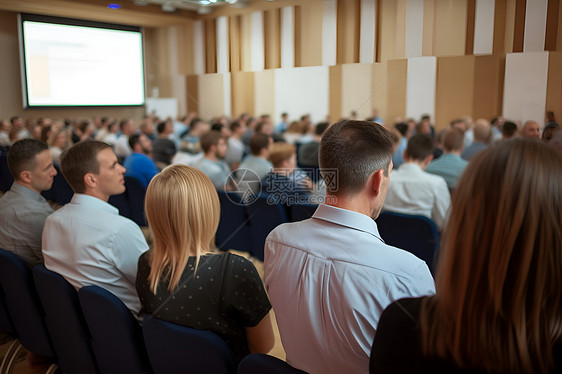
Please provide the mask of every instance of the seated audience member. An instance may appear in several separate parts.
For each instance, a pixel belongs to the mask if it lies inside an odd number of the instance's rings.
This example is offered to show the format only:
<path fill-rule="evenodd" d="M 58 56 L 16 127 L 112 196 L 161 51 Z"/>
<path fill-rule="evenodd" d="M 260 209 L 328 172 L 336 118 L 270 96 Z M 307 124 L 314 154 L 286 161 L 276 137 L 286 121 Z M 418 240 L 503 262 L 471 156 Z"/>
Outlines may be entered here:
<path fill-rule="evenodd" d="M 278 202 L 289 205 L 297 203 L 307 203 L 310 192 L 313 186 L 309 178 L 300 174 L 307 174 L 297 169 L 296 156 L 296 146 L 285 142 L 272 143 L 269 149 L 269 158 L 273 166 L 272 171 L 266 175 L 262 181 L 262 191 L 271 195 L 270 198 Z"/>
<path fill-rule="evenodd" d="M 32 139 L 23 139 L 13 144 L 9 150 L 7 160 L 10 172 L 14 179 L 13 187 L 0 198 L 0 247 L 14 253 L 32 266 L 43 263 L 43 258 L 41 250 L 41 237 L 45 219 L 54 211 L 40 193 L 51 188 L 54 177 L 57 173 L 54 167 L 47 145 L 43 142 Z"/>
<path fill-rule="evenodd" d="M 405 123 L 401 122 L 394 125 L 395 130 L 399 133 L 400 139 L 398 144 L 393 154 L 392 159 L 393 165 L 393 169 L 397 170 L 404 161 L 403 157 L 403 153 L 406 148 L 409 136 L 408 125 Z"/>
<path fill-rule="evenodd" d="M 432 159 L 433 143 L 429 136 L 417 134 L 410 138 L 404 154 L 404 164 L 397 170 L 392 173 L 390 179 L 390 184 L 384 205 L 384 210 L 413 215 L 422 215 L 432 219 L 440 231 L 444 227 L 446 216 L 450 206 L 450 194 L 446 182 L 443 177 L 431 174 L 425 171 Z"/>
<path fill-rule="evenodd" d="M 147 187 L 150 181 L 159 171 L 153 160 L 150 157 L 152 149 L 152 144 L 149 138 L 144 134 L 135 134 L 129 137 L 129 146 L 133 149 L 133 153 L 125 159 L 123 166 L 125 167 L 126 171 L 124 175 L 136 178 L 145 187 Z"/>
<path fill-rule="evenodd" d="M 301 146 L 298 153 L 298 157 L 300 164 L 304 167 L 313 167 L 317 168 L 319 165 L 318 155 L 321 138 L 329 126 L 329 122 L 322 122 L 317 124 L 315 128 L 315 132 L 313 140 Z"/>
<path fill-rule="evenodd" d="M 281 114 L 281 121 L 277 124 L 275 126 L 275 132 L 279 134 L 283 133 L 287 130 L 288 126 L 288 113 L 285 112 Z"/>
<path fill-rule="evenodd" d="M 119 125 L 117 121 L 113 120 L 114 121 L 109 122 L 108 127 L 109 132 L 100 140 L 112 146 L 114 146 L 117 140 L 117 135 L 119 131 Z"/>
<path fill-rule="evenodd" d="M 200 139 L 203 135 L 207 134 L 210 130 L 210 124 L 203 120 L 199 118 L 195 118 L 191 121 L 189 129 L 187 133 L 182 134 L 181 139 L 181 143 L 180 147 L 181 151 L 194 155 L 201 152 L 201 148 Z"/>
<path fill-rule="evenodd" d="M 272 170 L 273 166 L 269 160 L 269 148 L 272 143 L 272 140 L 270 136 L 263 134 L 254 134 L 250 139 L 249 145 L 250 151 L 250 155 L 246 156 L 240 165 L 236 173 L 237 178 L 241 181 L 250 181 L 261 180 Z M 255 193 L 260 188 L 253 189 Z"/>
<path fill-rule="evenodd" d="M 530 121 L 526 121 L 521 129 L 520 134 L 522 137 L 532 139 L 538 140 L 541 137 L 539 124 L 535 121 L 529 120 Z"/>
<path fill-rule="evenodd" d="M 96 141 L 85 141 L 72 146 L 61 156 L 61 172 L 74 192 L 71 202 L 65 205 L 47 218 L 43 232 L 42 245 L 45 265 L 48 269 L 60 274 L 77 289 L 89 285 L 97 285 L 110 291 L 123 301 L 126 306 L 136 315 L 140 310 L 140 303 L 135 287 L 138 258 L 149 248 L 141 230 L 133 221 L 119 215 L 118 209 L 107 203 L 110 196 L 123 193 L 125 189 L 123 175 L 126 169 L 118 163 L 116 156 L 108 144 Z"/>
<path fill-rule="evenodd" d="M 7 147 L 9 147 L 12 143 L 9 136 L 11 128 L 11 123 L 5 120 L 0 120 L 0 146 Z"/>
<path fill-rule="evenodd" d="M 129 137 L 133 135 L 136 129 L 134 120 L 130 118 L 126 119 L 122 119 L 119 125 L 121 133 L 118 137 L 115 143 L 114 147 L 116 156 L 122 160 L 131 155 L 133 151 L 128 143 Z"/>
<path fill-rule="evenodd" d="M 474 156 L 488 147 L 492 137 L 491 127 L 488 121 L 484 119 L 476 120 L 472 129 L 474 138 L 474 141 L 470 145 L 465 147 L 461 155 L 462 158 L 468 161 L 470 161 Z"/>
<path fill-rule="evenodd" d="M 164 167 L 171 164 L 172 159 L 177 152 L 176 145 L 173 141 L 168 138 L 172 135 L 174 130 L 172 120 L 161 121 L 157 126 L 157 131 L 158 135 L 156 139 L 152 142 L 152 146 L 153 158 L 154 162 L 162 167 Z"/>
<path fill-rule="evenodd" d="M 562 282 L 562 232 L 559 225 L 562 220 L 562 157 L 541 143 L 523 139 L 514 139 L 484 151 L 469 164 L 455 193 L 451 216 L 443 237 L 436 278 L 436 296 L 404 299 L 391 304 L 382 314 L 373 345 L 371 357 L 371 373 L 553 373 L 562 371 L 562 294 L 559 289 Z"/>
<path fill-rule="evenodd" d="M 278 226 L 268 236 L 265 246 L 265 281 L 275 313 L 288 364 L 310 373 L 367 373 L 371 347 L 379 317 L 386 306 L 403 297 L 430 295 L 434 293 L 433 279 L 426 264 L 410 253 L 385 244 L 378 233 L 377 224 L 371 217 L 377 217 L 383 205 L 392 168 L 392 144 L 389 131 L 382 126 L 366 121 L 343 121 L 331 126 L 323 136 L 320 147 L 320 166 L 322 171 L 338 169 L 337 178 L 323 178 L 335 182 L 327 183 L 326 204 L 321 204 L 310 219 Z"/>
<path fill-rule="evenodd" d="M 548 143 L 548 144 L 556 150 L 562 155 L 562 130 L 560 129 L 555 129 L 552 134 L 552 136 Z"/>
<path fill-rule="evenodd" d="M 456 188 L 458 180 L 469 162 L 460 157 L 463 147 L 463 133 L 459 130 L 452 128 L 445 133 L 443 142 L 444 154 L 436 160 L 435 159 L 429 164 L 425 170 L 426 172 L 440 176 L 444 178 L 450 190 Z"/>
<path fill-rule="evenodd" d="M 239 256 L 229 253 L 211 254 L 210 246 L 218 226 L 220 215 L 220 206 L 217 193 L 211 181 L 199 170 L 183 165 L 174 165 L 165 169 L 153 179 L 147 190 L 146 201 L 146 215 L 154 236 L 154 248 L 140 257 L 136 285 L 144 312 L 166 321 L 198 329 L 210 330 L 218 335 L 228 344 L 238 361 L 250 353 L 267 353 L 273 346 L 274 338 L 270 315 L 271 305 L 257 270 L 251 262 Z"/>
<path fill-rule="evenodd" d="M 552 137 L 553 133 L 558 129 L 561 127 L 555 122 L 551 122 L 546 125 L 543 131 L 542 136 L 542 140 L 547 143 L 549 142 Z"/>
<path fill-rule="evenodd" d="M 502 135 L 501 130 L 505 122 L 503 117 L 502 116 L 498 116 L 493 118 L 490 123 L 491 123 L 492 137 L 491 142 L 495 143 L 499 142 L 502 138 Z"/>
<path fill-rule="evenodd" d="M 53 162 L 58 165 L 60 164 L 60 157 L 63 151 L 67 149 L 69 145 L 70 141 L 70 135 L 68 131 L 64 128 L 52 133 L 48 142 L 50 148 L 49 148 Z"/>
<path fill-rule="evenodd" d="M 502 136 L 502 140 L 506 140 L 514 137 L 517 136 L 517 125 L 514 123 L 510 121 L 506 121 L 502 126 L 501 130 Z"/>
<path fill-rule="evenodd" d="M 142 121 L 139 127 L 139 132 L 147 136 L 152 142 L 156 139 L 155 132 L 155 128 L 154 123 L 152 118 L 150 117 L 145 116 Z M 172 131 L 173 133 L 173 128 Z"/>
<path fill-rule="evenodd" d="M 246 133 L 246 126 L 243 122 L 235 121 L 230 124 L 230 128 L 231 134 L 228 140 L 228 147 L 226 155 L 225 160 L 232 170 L 237 169 L 244 156 L 246 152 L 246 147 L 242 140 L 243 135 Z"/>
<path fill-rule="evenodd" d="M 283 137 L 287 142 L 292 144 L 299 143 L 301 138 L 307 133 L 308 129 L 308 124 L 301 121 L 294 121 L 289 124 L 288 130 L 283 133 Z"/>
<path fill-rule="evenodd" d="M 205 156 L 198 161 L 192 166 L 202 171 L 211 181 L 216 188 L 220 190 L 232 190 L 231 179 L 229 177 L 231 170 L 224 160 L 228 146 L 225 139 L 220 132 L 215 131 L 211 131 L 201 137 L 201 146 Z"/>

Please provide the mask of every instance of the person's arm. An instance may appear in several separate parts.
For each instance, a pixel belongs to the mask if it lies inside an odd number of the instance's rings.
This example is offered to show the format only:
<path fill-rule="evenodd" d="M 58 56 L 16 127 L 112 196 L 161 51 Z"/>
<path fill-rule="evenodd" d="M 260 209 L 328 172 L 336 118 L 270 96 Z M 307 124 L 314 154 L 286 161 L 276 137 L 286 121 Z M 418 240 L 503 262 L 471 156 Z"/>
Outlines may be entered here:
<path fill-rule="evenodd" d="M 252 327 L 247 327 L 245 328 L 248 345 L 249 349 L 251 353 L 262 353 L 266 354 L 273 348 L 274 342 L 274 337 L 273 328 L 271 320 L 271 310 L 256 326 Z"/>

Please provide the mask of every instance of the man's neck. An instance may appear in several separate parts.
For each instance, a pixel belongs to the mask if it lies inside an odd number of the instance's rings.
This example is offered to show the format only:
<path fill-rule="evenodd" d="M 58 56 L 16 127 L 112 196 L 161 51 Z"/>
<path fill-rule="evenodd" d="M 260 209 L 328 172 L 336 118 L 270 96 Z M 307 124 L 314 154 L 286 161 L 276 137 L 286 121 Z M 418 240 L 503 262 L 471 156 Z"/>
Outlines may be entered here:
<path fill-rule="evenodd" d="M 335 195 L 331 195 L 327 192 L 326 197 L 327 205 L 333 206 L 338 208 L 352 211 L 363 214 L 371 218 L 373 212 L 371 206 L 370 202 L 366 199 L 362 198 L 361 195 L 347 196 Z"/>
<path fill-rule="evenodd" d="M 215 162 L 219 161 L 219 160 L 216 156 L 215 154 L 209 153 L 207 155 L 206 153 L 204 157 L 209 160 Z"/>
<path fill-rule="evenodd" d="M 16 183 L 21 186 L 26 188 L 38 194 L 42 193 L 41 192 L 32 187 L 31 184 L 28 184 L 22 181 L 19 181 L 17 180 L 13 182 Z"/>
<path fill-rule="evenodd" d="M 462 152 L 461 150 L 453 150 L 449 151 L 445 151 L 445 154 L 450 154 L 455 155 L 460 157 Z"/>

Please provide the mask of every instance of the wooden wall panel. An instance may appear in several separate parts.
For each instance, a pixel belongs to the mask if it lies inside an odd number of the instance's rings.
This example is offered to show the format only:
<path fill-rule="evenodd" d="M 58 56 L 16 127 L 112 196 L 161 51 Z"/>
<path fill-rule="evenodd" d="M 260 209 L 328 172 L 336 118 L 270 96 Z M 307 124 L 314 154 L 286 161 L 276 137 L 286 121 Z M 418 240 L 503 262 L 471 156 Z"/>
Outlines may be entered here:
<path fill-rule="evenodd" d="M 376 47 L 377 55 L 377 62 L 383 62 L 387 60 L 397 58 L 398 56 L 396 49 L 396 45 L 397 13 L 398 15 L 397 3 L 393 0 L 378 0 L 377 15 L 377 43 Z"/>
<path fill-rule="evenodd" d="M 275 89 L 274 78 L 275 70 L 270 69 L 262 71 L 256 72 L 254 76 L 254 94 L 255 92 L 254 101 L 254 112 L 257 117 L 263 114 L 268 114 L 273 116 L 275 112 Z"/>
<path fill-rule="evenodd" d="M 360 0 L 337 1 L 337 64 L 351 63 L 355 63 L 359 62 L 359 54 L 360 18 Z"/>
<path fill-rule="evenodd" d="M 422 54 L 424 56 L 434 56 L 435 34 L 434 36 L 435 24 L 435 0 L 424 0 L 423 27 Z"/>
<path fill-rule="evenodd" d="M 230 55 L 230 68 L 231 72 L 237 72 L 241 70 L 241 45 L 240 20 L 240 16 L 229 16 L 229 33 Z"/>
<path fill-rule="evenodd" d="M 515 13 L 513 37 L 513 47 L 512 52 L 523 52 L 524 42 L 525 23 L 526 9 L 526 0 L 515 0 Z"/>
<path fill-rule="evenodd" d="M 559 29 L 559 9 L 560 7 L 559 0 L 548 0 L 547 17 L 546 25 L 545 42 L 545 50 L 551 51 L 555 51 L 557 49 L 558 27 Z"/>
<path fill-rule="evenodd" d="M 387 91 L 388 95 L 386 119 L 386 123 L 393 123 L 395 118 L 399 117 L 403 118 L 406 113 L 406 98 L 407 76 L 407 59 L 398 59 L 394 60 L 389 60 L 387 64 L 387 77 L 388 81 L 387 86 Z"/>
<path fill-rule="evenodd" d="M 495 0 L 494 19 L 493 44 L 493 48 L 492 52 L 495 56 L 496 54 L 502 55 L 506 53 L 506 39 L 507 5 L 506 0 Z"/>
<path fill-rule="evenodd" d="M 251 58 L 251 14 L 242 14 L 240 17 L 240 62 L 241 71 L 252 71 Z"/>
<path fill-rule="evenodd" d="M 558 52 L 562 52 L 562 24 L 561 26 L 562 20 L 562 6 L 559 6 L 558 19 L 557 41 L 556 51 L 557 50 Z"/>
<path fill-rule="evenodd" d="M 217 42 L 216 41 L 216 22 L 217 21 L 214 19 L 204 21 L 205 36 L 206 73 L 208 74 L 217 73 L 217 62 L 216 58 L 217 54 L 216 49 Z"/>
<path fill-rule="evenodd" d="M 504 71 L 503 67 L 504 59 L 502 56 L 476 56 L 474 68 L 475 70 L 473 85 L 474 84 L 472 116 L 475 118 L 485 118 L 489 120 L 502 113 L 502 109 L 503 77 Z"/>
<path fill-rule="evenodd" d="M 232 93 L 231 97 L 232 99 L 232 116 L 237 117 L 243 113 L 249 113 L 254 116 L 254 101 L 255 95 L 254 72 L 237 72 L 231 73 L 232 85 L 231 83 Z"/>
<path fill-rule="evenodd" d="M 194 74 L 194 60 L 193 56 L 194 52 L 193 27 L 193 21 L 190 20 L 183 24 L 177 26 L 178 31 L 177 44 L 176 48 L 178 56 L 178 73 L 185 75 Z"/>
<path fill-rule="evenodd" d="M 264 29 L 265 51 L 265 69 L 281 68 L 281 14 L 280 9 L 274 9 L 264 12 Z"/>
<path fill-rule="evenodd" d="M 372 68 L 371 75 L 371 95 L 370 104 L 371 112 L 376 110 L 379 116 L 384 120 L 385 124 L 392 124 L 393 119 L 392 119 L 387 116 L 388 91 L 388 84 L 393 78 L 388 76 L 388 69 L 387 62 L 382 62 L 371 64 Z M 397 72 L 399 75 L 401 72 Z"/>
<path fill-rule="evenodd" d="M 331 122 L 335 122 L 344 117 L 342 110 L 342 65 L 329 66 L 329 85 L 330 89 L 329 96 L 329 116 Z"/>
<path fill-rule="evenodd" d="M 368 118 L 371 114 L 371 102 L 370 97 L 372 93 L 370 81 L 371 83 L 372 64 L 346 64 L 342 66 L 342 87 L 341 91 L 342 97 L 342 108 L 343 116 L 347 117 L 351 116 L 351 111 L 356 111 L 359 118 Z"/>
<path fill-rule="evenodd" d="M 295 66 L 318 66 L 322 65 L 322 24 L 324 8 L 323 2 L 312 1 L 304 3 L 300 6 L 295 7 Z"/>
<path fill-rule="evenodd" d="M 188 113 L 192 112 L 199 113 L 199 75 L 189 75 L 186 77 L 187 103 L 187 111 Z"/>
<path fill-rule="evenodd" d="M 465 51 L 467 24 L 467 8 L 468 10 L 467 0 L 436 0 L 435 26 L 434 31 L 435 36 L 434 55 L 439 56 L 464 55 Z"/>
<path fill-rule="evenodd" d="M 475 21 L 476 15 L 476 0 L 467 0 L 467 11 L 466 32 L 465 55 L 469 55 L 473 54 L 474 48 Z"/>
<path fill-rule="evenodd" d="M 439 129 L 444 127 L 454 119 L 472 114 L 474 95 L 474 75 L 475 56 L 456 56 L 454 57 L 442 57 L 438 58 L 437 69 L 436 111 L 435 120 L 436 128 Z M 464 73 L 459 74 L 460 70 Z"/>
<path fill-rule="evenodd" d="M 207 74 L 199 76 L 198 89 L 198 98 L 199 104 L 197 112 L 200 118 L 205 120 L 209 120 L 214 117 L 224 115 L 224 111 L 225 107 L 224 102 L 225 98 L 224 93 L 224 74 Z"/>
<path fill-rule="evenodd" d="M 549 52 L 549 62 L 547 83 L 546 110 L 554 112 L 559 122 L 562 117 L 562 52 Z"/>

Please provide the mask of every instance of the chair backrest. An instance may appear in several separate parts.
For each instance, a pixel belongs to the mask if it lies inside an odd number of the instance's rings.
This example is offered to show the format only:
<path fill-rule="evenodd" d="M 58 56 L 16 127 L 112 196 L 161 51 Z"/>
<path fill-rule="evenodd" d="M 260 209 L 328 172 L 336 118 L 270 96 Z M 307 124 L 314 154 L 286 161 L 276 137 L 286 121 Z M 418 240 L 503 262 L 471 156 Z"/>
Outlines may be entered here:
<path fill-rule="evenodd" d="M 212 332 L 204 330 L 198 330 L 164 321 L 148 315 L 143 322 L 142 330 L 149 358 L 155 374 L 178 373 L 209 373 L 218 374 L 235 373 L 236 369 L 233 355 L 226 343 L 218 336 Z"/>
<path fill-rule="evenodd" d="M 289 207 L 290 222 L 294 222 L 301 221 L 310 218 L 314 213 L 319 206 L 315 204 L 291 204 Z"/>
<path fill-rule="evenodd" d="M 383 211 L 376 220 L 380 235 L 387 244 L 403 249 L 412 253 L 426 262 L 432 274 L 437 260 L 440 235 L 434 222 L 427 217 L 416 215 L 410 215 L 386 211 Z"/>
<path fill-rule="evenodd" d="M 0 284 L 0 332 L 10 334 L 8 335 L 15 336 L 15 330 L 13 324 L 9 315 L 5 300 L 6 296 Z"/>
<path fill-rule="evenodd" d="M 94 374 L 98 372 L 95 358 L 90 343 L 90 336 L 87 326 L 83 317 L 76 290 L 60 275 L 47 269 L 42 265 L 33 267 L 33 275 L 39 296 L 45 312 L 45 319 L 54 347 L 59 359 L 59 366 L 65 373 L 89 373 Z"/>
<path fill-rule="evenodd" d="M 130 212 L 130 216 L 128 218 L 132 219 L 136 223 L 140 226 L 147 226 L 147 223 L 144 211 L 144 204 L 146 189 L 141 182 L 137 179 L 133 177 L 129 176 L 125 176 L 126 195 L 128 200 Z"/>
<path fill-rule="evenodd" d="M 94 350 L 100 373 L 148 373 L 152 372 L 144 344 L 141 328 L 136 319 L 122 301 L 110 292 L 98 286 L 85 286 L 78 291 L 79 299 L 92 339 L 92 346 Z"/>
<path fill-rule="evenodd" d="M 55 164 L 54 166 L 58 174 L 53 178 L 53 183 L 51 189 L 42 193 L 43 196 L 47 199 L 57 203 L 63 205 L 71 201 L 73 193 L 72 189 L 62 174 L 61 170 L 59 166 Z"/>
<path fill-rule="evenodd" d="M 251 251 L 251 245 L 249 221 L 246 209 L 239 194 L 232 192 L 228 192 L 217 190 L 221 208 L 221 213 L 219 225 L 215 237 L 215 243 L 218 248 L 225 251 L 231 249 L 249 252 Z"/>
<path fill-rule="evenodd" d="M 36 354 L 55 358 L 55 354 L 43 316 L 42 307 L 33 280 L 31 271 L 24 261 L 11 252 L 0 248 L 0 282 L 5 294 L 5 300 L 8 312 L 19 340 L 26 349 Z"/>
<path fill-rule="evenodd" d="M 294 368 L 286 362 L 275 357 L 264 354 L 255 353 L 247 356 L 239 363 L 237 374 L 260 374 L 264 373 L 273 374 L 301 374 L 306 372 Z"/>
<path fill-rule="evenodd" d="M 264 247 L 266 238 L 271 231 L 280 224 L 288 222 L 287 207 L 279 202 L 271 201 L 270 202 L 269 195 L 265 193 L 261 193 L 256 200 L 247 206 L 250 224 L 250 228 L 252 243 L 252 255 L 262 261 L 264 260 Z"/>
<path fill-rule="evenodd" d="M 8 191 L 13 183 L 13 178 L 10 172 L 9 171 L 7 163 L 7 153 L 4 153 L 0 154 L 0 191 Z"/>
<path fill-rule="evenodd" d="M 126 195 L 127 191 L 124 192 L 118 195 L 113 195 L 109 197 L 108 203 L 112 205 L 118 209 L 120 215 L 129 218 L 131 217 L 131 214 L 128 200 Z"/>

